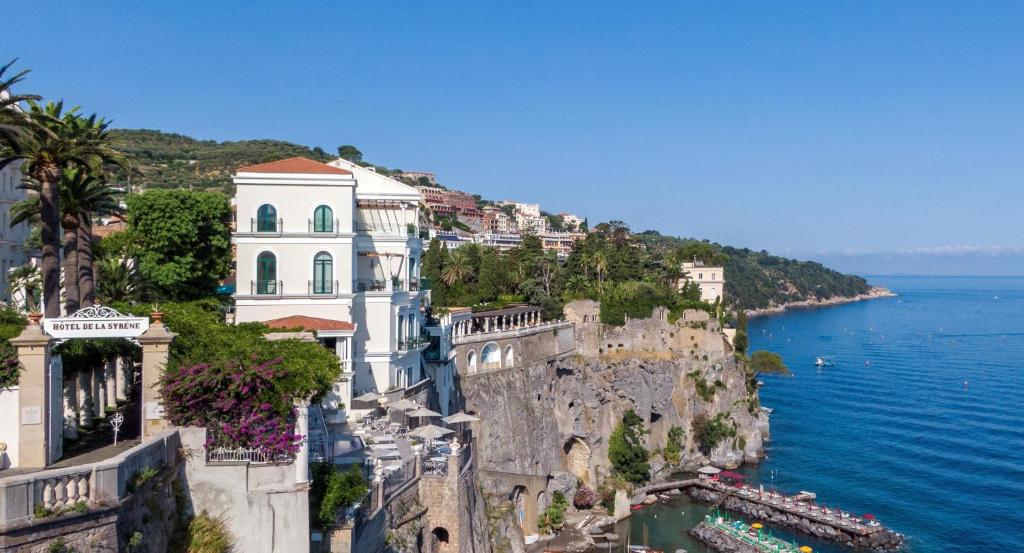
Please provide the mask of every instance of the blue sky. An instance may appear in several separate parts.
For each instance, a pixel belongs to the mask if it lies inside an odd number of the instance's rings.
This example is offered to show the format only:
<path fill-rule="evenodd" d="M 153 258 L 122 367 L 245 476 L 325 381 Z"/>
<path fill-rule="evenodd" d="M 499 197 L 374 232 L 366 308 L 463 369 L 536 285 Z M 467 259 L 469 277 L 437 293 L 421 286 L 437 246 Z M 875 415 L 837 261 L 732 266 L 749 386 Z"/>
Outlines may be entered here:
<path fill-rule="evenodd" d="M 0 58 L 21 57 L 20 66 L 33 69 L 27 88 L 49 97 L 61 97 L 116 120 L 117 126 L 153 128 L 212 139 L 279 138 L 333 150 L 338 144 L 355 143 L 370 161 L 410 170 L 431 170 L 447 185 L 491 197 L 539 202 L 550 211 L 572 210 L 594 221 L 622 218 L 632 226 L 797 256 L 835 260 L 848 270 L 859 270 L 857 259 L 903 254 L 899 272 L 914 272 L 914 258 L 950 259 L 921 272 L 969 272 L 971 256 L 996 257 L 983 273 L 1024 274 L 1022 215 L 1024 156 L 1024 4 L 991 2 L 672 3 L 568 2 L 407 2 L 308 3 L 290 2 L 33 2 L 20 5 L 16 23 L 0 34 Z"/>

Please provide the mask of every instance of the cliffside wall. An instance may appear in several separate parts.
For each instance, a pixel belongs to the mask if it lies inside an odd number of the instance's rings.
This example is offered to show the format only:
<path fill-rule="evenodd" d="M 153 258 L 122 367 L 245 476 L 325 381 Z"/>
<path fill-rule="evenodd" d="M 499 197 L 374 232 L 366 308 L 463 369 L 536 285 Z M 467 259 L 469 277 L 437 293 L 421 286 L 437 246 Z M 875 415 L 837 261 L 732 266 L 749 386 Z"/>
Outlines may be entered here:
<path fill-rule="evenodd" d="M 474 426 L 481 486 L 489 496 L 514 502 L 528 534 L 533 528 L 537 513 L 545 507 L 555 491 L 571 494 L 579 480 L 594 488 L 611 472 L 607 453 L 609 436 L 629 409 L 636 411 L 648 429 L 646 448 L 653 452 L 666 446 L 673 426 L 683 430 L 680 464 L 667 467 L 661 455 L 651 455 L 652 476 L 658 478 L 680 469 L 709 463 L 726 467 L 760 460 L 768 422 L 760 412 L 756 389 L 749 388 L 748 375 L 734 358 L 715 321 L 694 315 L 669 323 L 665 317 L 633 321 L 622 327 L 605 328 L 587 313 L 587 321 L 577 321 L 577 340 L 583 350 L 587 345 L 602 350 L 480 374 L 460 376 L 458 384 L 466 410 L 480 415 L 482 421 Z M 734 432 L 704 454 L 694 429 L 703 420 L 713 420 L 717 417 Z"/>

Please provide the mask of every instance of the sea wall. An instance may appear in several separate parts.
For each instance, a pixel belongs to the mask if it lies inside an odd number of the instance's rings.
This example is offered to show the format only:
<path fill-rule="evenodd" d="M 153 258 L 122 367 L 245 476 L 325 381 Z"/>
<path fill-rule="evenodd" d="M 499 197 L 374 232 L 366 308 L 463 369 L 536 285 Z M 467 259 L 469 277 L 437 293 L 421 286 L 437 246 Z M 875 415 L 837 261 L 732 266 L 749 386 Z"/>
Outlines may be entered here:
<path fill-rule="evenodd" d="M 692 536 L 707 545 L 709 548 L 718 553 L 761 553 L 756 546 L 745 543 L 733 538 L 714 528 L 706 523 L 702 522 L 688 532 Z"/>
<path fill-rule="evenodd" d="M 882 552 L 899 550 L 905 541 L 901 535 L 883 528 L 866 535 L 855 534 L 838 527 L 821 523 L 787 512 L 775 509 L 765 505 L 744 500 L 733 495 L 725 495 L 703 487 L 692 486 L 687 489 L 688 494 L 698 500 L 716 504 L 722 509 L 741 514 L 752 519 L 798 531 L 803 533 L 857 548 Z"/>

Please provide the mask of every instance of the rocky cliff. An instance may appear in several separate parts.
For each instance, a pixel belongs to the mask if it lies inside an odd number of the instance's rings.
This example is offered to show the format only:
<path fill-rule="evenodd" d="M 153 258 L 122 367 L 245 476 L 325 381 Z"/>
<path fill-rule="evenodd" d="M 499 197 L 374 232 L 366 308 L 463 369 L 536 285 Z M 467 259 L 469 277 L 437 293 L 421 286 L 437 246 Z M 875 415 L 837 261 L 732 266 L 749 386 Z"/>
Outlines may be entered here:
<path fill-rule="evenodd" d="M 608 437 L 629 408 L 642 417 L 649 431 L 646 447 L 653 452 L 667 445 L 670 428 L 677 427 L 683 430 L 681 463 L 667 468 L 661 456 L 652 455 L 651 462 L 655 477 L 709 462 L 720 466 L 733 467 L 744 461 L 755 462 L 760 458 L 768 422 L 760 412 L 756 391 L 748 391 L 748 377 L 729 352 L 712 357 L 696 352 L 617 352 L 613 355 L 577 356 L 512 369 L 462 377 L 459 384 L 466 410 L 482 415 L 475 432 L 480 471 L 548 478 L 544 490 L 549 498 L 553 490 L 571 491 L 577 479 L 594 486 L 610 473 L 607 452 Z M 703 454 L 694 429 L 700 421 L 717 419 L 733 433 Z M 711 339 L 722 340 L 716 329 L 706 329 Z"/>

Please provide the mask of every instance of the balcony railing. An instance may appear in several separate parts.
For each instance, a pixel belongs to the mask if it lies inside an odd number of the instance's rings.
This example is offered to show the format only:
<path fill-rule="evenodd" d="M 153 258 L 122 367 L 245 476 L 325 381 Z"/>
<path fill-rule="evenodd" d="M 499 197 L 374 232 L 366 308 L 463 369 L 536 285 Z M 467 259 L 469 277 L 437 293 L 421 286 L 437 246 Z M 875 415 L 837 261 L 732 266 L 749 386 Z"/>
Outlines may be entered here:
<path fill-rule="evenodd" d="M 332 228 L 317 230 L 314 219 L 308 219 L 308 233 L 311 234 L 329 236 L 335 236 L 339 233 L 340 223 L 339 219 L 334 219 Z"/>
<path fill-rule="evenodd" d="M 283 281 L 265 280 L 255 280 L 251 282 L 251 295 L 270 296 L 279 296 L 282 294 L 283 286 Z"/>
<path fill-rule="evenodd" d="M 369 279 L 360 279 L 356 281 L 356 291 L 360 292 L 383 291 L 387 291 L 387 282 L 383 280 Z"/>
<path fill-rule="evenodd" d="M 307 281 L 307 291 L 310 296 L 324 296 L 337 297 L 339 294 L 339 281 L 335 280 L 336 281 L 328 281 L 324 282 L 320 281 Z"/>
<path fill-rule="evenodd" d="M 250 223 L 250 233 L 271 234 L 275 234 L 280 235 L 283 230 L 283 219 L 276 219 L 274 228 L 267 228 L 271 225 L 264 224 L 262 229 L 257 218 L 251 218 Z M 268 221 L 262 221 L 265 223 Z"/>

